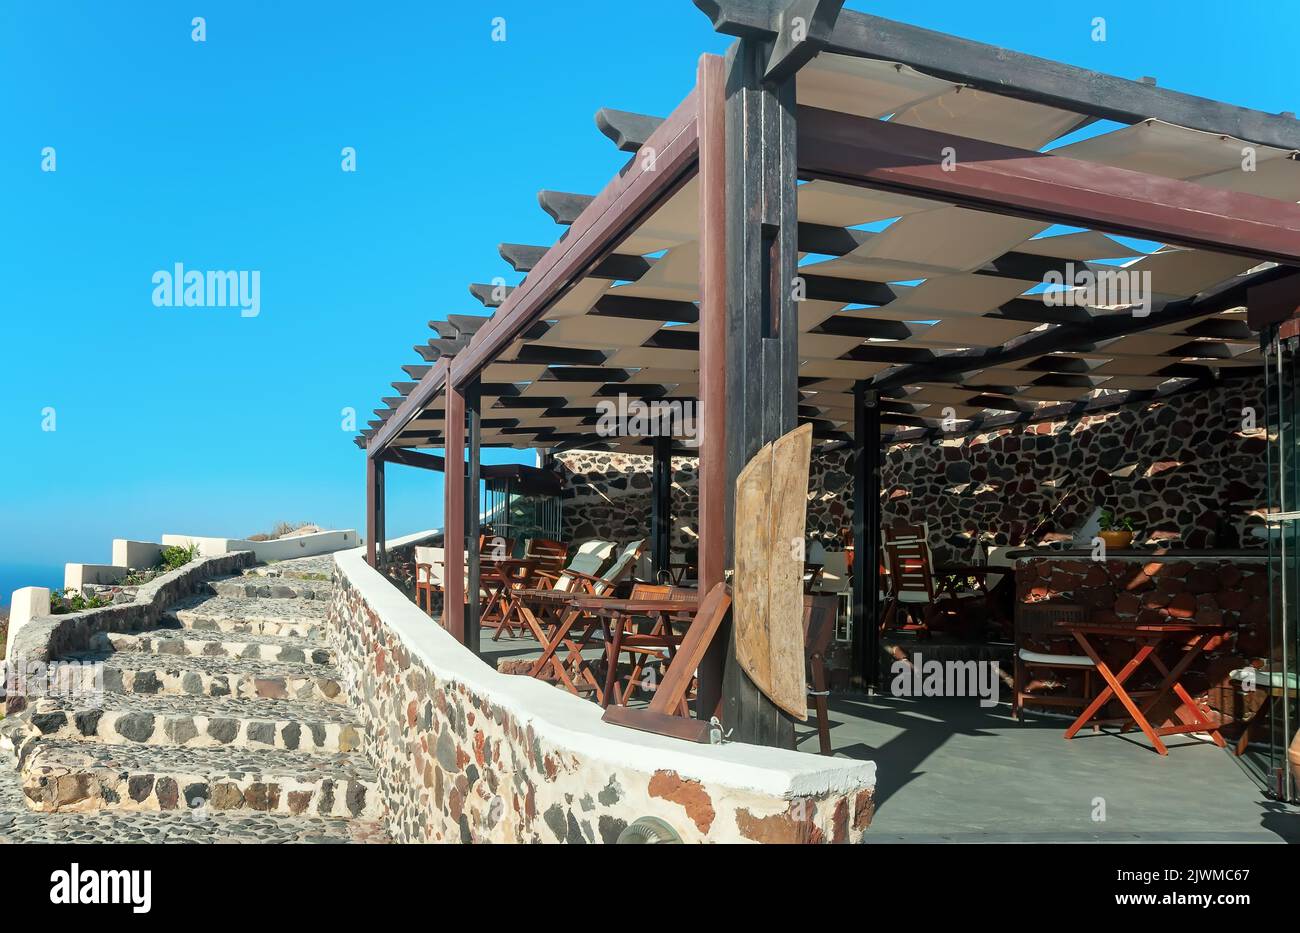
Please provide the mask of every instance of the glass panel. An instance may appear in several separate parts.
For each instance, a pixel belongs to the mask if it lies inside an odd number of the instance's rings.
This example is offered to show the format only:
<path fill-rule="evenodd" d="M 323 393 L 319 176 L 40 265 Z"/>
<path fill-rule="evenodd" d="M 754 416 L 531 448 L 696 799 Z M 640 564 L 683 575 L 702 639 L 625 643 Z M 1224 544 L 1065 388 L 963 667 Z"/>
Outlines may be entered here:
<path fill-rule="evenodd" d="M 1270 793 L 1295 800 L 1297 753 L 1290 750 L 1300 718 L 1296 689 L 1297 655 L 1300 650 L 1300 627 L 1297 623 L 1300 592 L 1300 464 L 1300 431 L 1296 430 L 1300 414 L 1300 377 L 1296 370 L 1296 339 L 1281 343 L 1273 335 L 1265 341 L 1268 410 L 1269 510 L 1273 518 L 1269 527 L 1270 615 L 1269 655 L 1256 675 L 1254 697 L 1248 697 L 1246 712 L 1252 714 L 1250 739 L 1240 760 Z"/>

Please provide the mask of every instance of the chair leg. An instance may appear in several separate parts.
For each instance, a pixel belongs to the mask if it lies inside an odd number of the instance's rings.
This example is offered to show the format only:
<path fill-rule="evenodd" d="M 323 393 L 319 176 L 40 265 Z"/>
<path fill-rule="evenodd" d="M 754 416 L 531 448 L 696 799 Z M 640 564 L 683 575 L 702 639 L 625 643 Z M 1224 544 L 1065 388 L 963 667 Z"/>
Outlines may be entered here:
<path fill-rule="evenodd" d="M 1025 678 L 1024 665 L 1018 656 L 1014 659 L 1013 672 L 1013 685 L 1014 691 L 1012 705 L 1012 718 L 1023 724 L 1024 720 L 1023 699 Z"/>
<path fill-rule="evenodd" d="M 820 753 L 825 756 L 833 755 L 829 733 L 827 690 L 827 680 L 823 659 L 819 656 L 813 656 L 811 664 L 815 694 L 814 703 L 817 719 Z"/>

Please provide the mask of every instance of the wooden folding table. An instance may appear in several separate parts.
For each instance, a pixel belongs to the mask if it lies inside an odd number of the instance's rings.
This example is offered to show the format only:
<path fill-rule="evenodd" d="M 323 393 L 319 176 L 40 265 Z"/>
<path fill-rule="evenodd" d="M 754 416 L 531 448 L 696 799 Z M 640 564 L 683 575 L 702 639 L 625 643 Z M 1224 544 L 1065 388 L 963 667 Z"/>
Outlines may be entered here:
<path fill-rule="evenodd" d="M 1139 625 L 1117 625 L 1079 623 L 1063 625 L 1093 661 L 1106 686 L 1064 733 L 1069 740 L 1085 725 L 1103 721 L 1093 717 L 1113 698 L 1122 704 L 1129 716 L 1119 720 L 1125 730 L 1135 724 L 1150 741 L 1160 755 L 1167 755 L 1167 748 L 1161 740 L 1162 736 L 1200 732 L 1207 733 L 1222 748 L 1225 744 L 1217 726 L 1212 723 L 1181 684 L 1180 679 L 1189 666 L 1203 653 L 1208 642 L 1228 631 L 1228 627 L 1185 623 L 1166 623 Z M 1137 648 L 1129 660 L 1116 674 L 1099 654 L 1095 641 L 1104 638 L 1132 640 Z M 1175 712 L 1182 724 L 1154 727 L 1146 717 L 1157 703 L 1172 690 L 1180 702 Z M 1128 691 L 1124 685 L 1142 665 L 1149 661 L 1164 677 L 1154 690 Z M 1179 643 L 1183 649 L 1182 656 L 1171 670 L 1160 657 L 1159 650 L 1165 643 Z M 1139 708 L 1135 696 L 1145 699 Z"/>

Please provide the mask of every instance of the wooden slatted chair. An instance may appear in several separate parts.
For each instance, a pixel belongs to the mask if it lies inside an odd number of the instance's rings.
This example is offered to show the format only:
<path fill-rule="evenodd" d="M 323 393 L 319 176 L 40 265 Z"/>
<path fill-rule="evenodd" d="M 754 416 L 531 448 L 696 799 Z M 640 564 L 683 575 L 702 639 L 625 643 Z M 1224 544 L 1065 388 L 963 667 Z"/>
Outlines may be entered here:
<path fill-rule="evenodd" d="M 415 592 L 417 605 L 431 617 L 433 613 L 433 594 L 443 592 L 443 567 L 444 553 L 442 548 L 428 547 L 416 547 L 414 551 L 415 559 Z"/>
<path fill-rule="evenodd" d="M 553 594 L 579 592 L 579 577 L 592 575 L 599 572 L 617 545 L 612 542 L 594 539 L 580 545 L 567 566 L 560 569 L 538 564 L 524 585 L 511 589 L 509 605 L 493 638 L 494 642 L 499 639 L 502 631 L 508 631 L 513 637 L 516 627 L 529 630 L 534 636 L 543 641 L 538 616 L 545 618 L 549 611 L 556 610 L 558 603 L 552 598 Z"/>
<path fill-rule="evenodd" d="M 945 616 L 961 613 L 963 601 L 981 598 L 983 594 L 937 585 L 933 572 L 933 560 L 928 543 L 925 526 L 912 526 L 892 530 L 886 533 L 884 545 L 888 564 L 889 588 L 882 620 L 882 629 L 894 628 L 926 637 Z M 908 622 L 897 625 L 900 616 L 907 616 Z"/>
<path fill-rule="evenodd" d="M 1068 623 L 1089 621 L 1089 611 L 1084 607 L 1076 604 L 1053 601 L 1017 604 L 1015 614 L 1015 643 L 1013 717 L 1023 722 L 1023 708 L 1025 704 L 1084 709 L 1095 696 L 1093 685 L 1094 662 L 1085 654 L 1058 654 L 1050 651 L 1052 641 L 1071 637 L 1061 626 Z M 1083 695 L 1047 694 L 1029 691 L 1031 669 L 1083 671 L 1084 686 Z"/>

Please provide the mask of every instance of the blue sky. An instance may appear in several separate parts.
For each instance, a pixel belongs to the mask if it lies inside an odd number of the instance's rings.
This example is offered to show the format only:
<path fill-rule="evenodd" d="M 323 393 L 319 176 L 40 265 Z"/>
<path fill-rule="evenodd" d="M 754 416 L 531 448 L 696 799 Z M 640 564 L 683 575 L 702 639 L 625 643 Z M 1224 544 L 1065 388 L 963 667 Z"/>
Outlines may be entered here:
<path fill-rule="evenodd" d="M 163 531 L 236 536 L 263 530 L 282 518 L 352 528 L 363 524 L 363 456 L 339 425 L 345 405 L 365 420 L 427 332 L 428 319 L 477 309 L 465 285 L 511 273 L 495 254 L 498 242 L 551 243 L 559 230 L 535 204 L 542 187 L 594 193 L 623 162 L 591 120 L 600 105 L 664 115 L 691 89 L 697 56 L 727 47 L 689 0 L 618 2 L 305 3 L 12 0 L 0 6 L 1 270 L 6 288 L 0 378 L 0 600 L 23 573 L 69 560 L 108 561 L 111 537 L 157 539 Z M 1300 17 L 1293 5 L 1264 3 L 859 3 L 849 7 L 1129 77 L 1155 75 L 1161 85 L 1270 111 L 1299 110 L 1292 42 Z M 245 319 L 234 309 L 154 308 L 152 274 L 178 261 L 190 268 L 260 270 L 261 313 Z M 440 484 L 424 472 L 392 468 L 389 533 L 397 534 L 441 523 Z M 207 42 L 191 41 L 191 17 L 207 18 Z M 358 172 L 339 169 L 344 146 L 356 147 Z M 1107 42 L 1091 41 L 1092 17 L 1107 18 Z M 40 172 L 42 148 L 56 150 L 57 172 Z M 495 16 L 506 18 L 507 42 L 490 41 Z M 54 408 L 57 431 L 41 430 L 45 408 Z"/>

